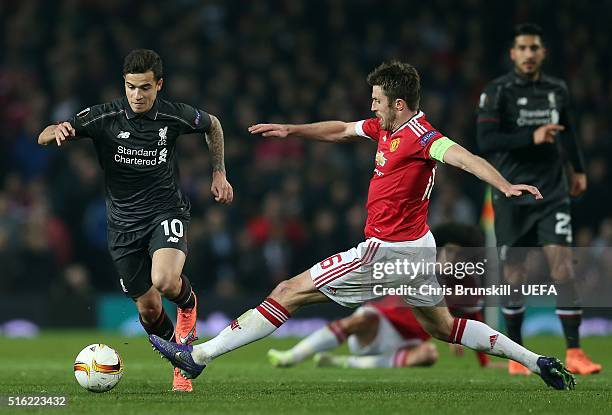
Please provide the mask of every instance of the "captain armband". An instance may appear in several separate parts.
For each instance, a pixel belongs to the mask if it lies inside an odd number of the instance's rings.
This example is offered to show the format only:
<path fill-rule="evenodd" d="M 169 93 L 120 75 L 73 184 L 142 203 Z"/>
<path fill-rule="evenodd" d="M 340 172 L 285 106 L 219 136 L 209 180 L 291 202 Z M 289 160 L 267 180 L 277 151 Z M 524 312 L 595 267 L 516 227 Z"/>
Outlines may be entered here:
<path fill-rule="evenodd" d="M 456 144 L 456 143 L 447 137 L 442 137 L 434 142 L 431 146 L 429 152 L 430 157 L 443 163 L 444 163 L 444 158 L 443 160 L 444 155 L 449 148 Z"/>

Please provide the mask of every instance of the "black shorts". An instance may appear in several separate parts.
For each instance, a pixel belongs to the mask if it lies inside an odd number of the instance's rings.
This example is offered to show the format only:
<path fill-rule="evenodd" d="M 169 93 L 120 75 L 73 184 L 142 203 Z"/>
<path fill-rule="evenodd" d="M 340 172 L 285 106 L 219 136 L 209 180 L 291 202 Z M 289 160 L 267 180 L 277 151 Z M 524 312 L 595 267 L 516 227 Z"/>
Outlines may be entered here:
<path fill-rule="evenodd" d="M 495 232 L 498 247 L 531 247 L 555 244 L 565 246 L 571 246 L 572 242 L 571 211 L 569 199 L 548 206 L 536 205 L 515 205 L 508 203 L 494 203 L 495 221 Z"/>
<path fill-rule="evenodd" d="M 119 277 L 119 282 L 124 293 L 131 298 L 135 299 L 146 293 L 152 286 L 151 274 L 152 260 L 153 253 L 157 250 L 163 248 L 176 248 L 187 254 L 187 227 L 190 220 L 180 215 L 159 218 L 144 229 L 132 232 L 125 232 L 108 229 L 108 248 Z"/>

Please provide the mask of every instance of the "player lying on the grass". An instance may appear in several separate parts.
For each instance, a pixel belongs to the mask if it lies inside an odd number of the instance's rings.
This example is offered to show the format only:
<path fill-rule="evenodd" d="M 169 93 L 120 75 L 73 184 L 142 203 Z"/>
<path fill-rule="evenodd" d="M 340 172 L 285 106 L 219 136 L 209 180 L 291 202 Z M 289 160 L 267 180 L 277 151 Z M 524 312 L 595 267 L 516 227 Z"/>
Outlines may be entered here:
<path fill-rule="evenodd" d="M 358 368 L 428 366 L 432 365 L 437 361 L 438 353 L 434 344 L 429 341 L 430 335 L 424 331 L 403 299 L 397 296 L 388 296 L 380 300 L 369 302 L 359 307 L 352 315 L 332 322 L 309 335 L 289 350 L 283 351 L 272 349 L 268 351 L 268 357 L 271 364 L 277 367 L 289 367 L 314 356 L 317 366 L 329 366 Z M 341 345 L 347 341 L 351 356 L 342 356 L 323 353 Z"/>
<path fill-rule="evenodd" d="M 336 320 L 309 335 L 289 350 L 284 351 L 272 349 L 268 351 L 268 359 L 274 367 L 290 367 L 313 356 L 317 366 L 330 366 L 360 368 L 428 366 L 436 362 L 438 354 L 434 344 L 428 341 L 430 337 L 422 328 L 405 302 L 399 296 L 387 296 L 380 300 L 367 303 L 359 308 L 350 316 Z M 446 223 L 436 227 L 433 232 L 439 247 L 437 254 L 439 263 L 475 263 L 484 260 L 484 237 L 479 227 L 455 223 Z M 481 311 L 485 300 L 479 296 L 446 296 L 445 300 L 453 316 L 483 321 Z M 438 275 L 439 282 L 445 286 L 461 285 L 465 287 L 472 287 L 480 285 L 474 270 L 463 272 L 460 279 L 452 275 Z M 351 355 L 347 356 L 332 355 L 325 352 L 341 345 L 347 341 Z M 481 367 L 494 367 L 485 353 L 477 351 L 476 356 Z M 463 351 L 460 345 L 452 344 L 451 349 L 458 356 L 463 356 Z"/>
<path fill-rule="evenodd" d="M 214 338 L 196 346 L 174 344 L 151 334 L 149 338 L 155 348 L 187 377 L 196 378 L 209 363 L 219 356 L 271 334 L 303 306 L 331 300 L 348 307 L 354 307 L 385 294 L 373 288 L 396 288 L 400 285 L 406 292 L 405 301 L 412 306 L 416 317 L 423 328 L 436 338 L 484 352 L 518 361 L 540 375 L 547 384 L 557 389 L 574 388 L 575 380 L 558 359 L 539 355 L 512 341 L 501 333 L 478 321 L 452 317 L 445 305 L 435 274 L 427 270 L 436 262 L 435 241 L 426 223 L 428 205 L 435 178 L 436 160 L 468 171 L 498 189 L 508 198 L 528 193 L 539 199 L 543 197 L 537 188 L 523 184 L 510 184 L 485 160 L 474 155 L 433 128 L 419 108 L 420 79 L 416 69 L 409 64 L 393 62 L 380 65 L 367 77 L 372 89 L 372 110 L 377 117 L 357 122 L 332 121 L 300 125 L 260 124 L 248 128 L 251 133 L 275 138 L 298 137 L 328 141 L 347 141 L 366 138 L 377 143 L 374 173 L 370 183 L 367 206 L 368 216 L 365 231 L 366 240 L 354 248 L 330 257 L 291 279 L 281 282 L 260 305 L 245 312 Z M 420 272 L 409 276 L 394 272 L 374 281 L 375 267 L 398 261 L 423 264 Z M 419 292 L 421 286 L 433 290 L 425 295 Z"/>
<path fill-rule="evenodd" d="M 190 217 L 190 202 L 179 187 L 178 165 L 175 154 L 176 141 L 179 135 L 197 133 L 205 137 L 211 153 L 213 170 L 211 191 L 218 203 L 232 203 L 233 192 L 225 174 L 223 129 L 217 118 L 189 105 L 167 101 L 156 96 L 163 86 L 163 68 L 161 59 L 155 51 L 139 49 L 129 53 L 125 59 L 123 68 L 125 96 L 106 103 L 86 108 L 69 120 L 46 127 L 39 135 L 38 143 L 44 146 L 56 142 L 58 146 L 79 138 L 88 137 L 92 139 L 100 163 L 104 171 L 108 212 L 108 248 L 116 269 L 123 292 L 135 302 L 141 324 L 147 333 L 186 343 L 196 339 L 196 323 L 197 301 L 189 280 L 182 272 L 187 253 L 187 228 Z M 178 306 L 176 330 L 162 306 L 162 295 Z M 175 370 L 172 390 L 191 391 L 193 385 Z"/>

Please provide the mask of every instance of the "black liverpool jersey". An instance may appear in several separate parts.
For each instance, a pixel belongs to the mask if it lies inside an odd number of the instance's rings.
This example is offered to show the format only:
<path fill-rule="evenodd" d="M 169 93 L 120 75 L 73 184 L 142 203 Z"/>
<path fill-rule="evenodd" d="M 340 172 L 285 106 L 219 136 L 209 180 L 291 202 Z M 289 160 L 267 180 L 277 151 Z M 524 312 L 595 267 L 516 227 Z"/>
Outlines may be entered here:
<path fill-rule="evenodd" d="M 576 172 L 584 172 L 582 157 L 576 141 L 569 105 L 569 91 L 564 81 L 542 74 L 538 80 L 528 80 L 513 71 L 489 83 L 480 97 L 478 117 L 478 143 L 481 151 L 489 157 L 492 163 L 506 179 L 515 184 L 521 183 L 538 186 L 544 198 L 543 202 L 550 203 L 557 202 L 568 197 L 568 188 L 564 165 L 569 161 Z M 537 145 L 533 144 L 533 131 L 542 125 L 551 123 L 564 125 L 565 130 L 558 133 L 555 143 Z M 508 203 L 525 204 L 537 203 L 533 197 L 524 197 L 508 199 Z M 506 199 L 502 194 L 495 190 L 494 202 L 499 202 Z"/>
<path fill-rule="evenodd" d="M 104 171 L 108 222 L 110 228 L 123 231 L 136 231 L 146 228 L 152 220 L 161 215 L 174 212 L 188 218 L 190 206 L 188 198 L 179 189 L 179 171 L 175 152 L 177 136 L 183 134 L 208 132 L 211 124 L 210 116 L 205 112 L 183 103 L 174 103 L 158 98 L 149 112 L 142 114 L 137 114 L 132 111 L 125 97 L 113 101 L 88 108 L 80 112 L 70 120 L 77 137 L 88 137 L 92 139 L 101 165 Z"/>

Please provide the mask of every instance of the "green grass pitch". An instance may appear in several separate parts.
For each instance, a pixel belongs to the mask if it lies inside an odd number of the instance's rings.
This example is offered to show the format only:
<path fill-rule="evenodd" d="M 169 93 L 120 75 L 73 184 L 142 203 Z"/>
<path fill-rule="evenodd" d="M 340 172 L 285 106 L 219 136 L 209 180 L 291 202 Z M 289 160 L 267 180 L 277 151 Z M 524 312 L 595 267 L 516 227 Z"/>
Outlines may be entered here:
<path fill-rule="evenodd" d="M 130 338 L 99 332 L 62 332 L 52 331 L 30 340 L 0 338 L 0 396 L 68 396 L 68 405 L 61 408 L 9 408 L 4 401 L 0 414 L 10 413 L 149 414 L 328 414 L 423 414 L 431 413 L 474 414 L 579 414 L 612 413 L 612 338 L 586 338 L 582 344 L 593 359 L 604 364 L 604 372 L 593 376 L 579 376 L 576 391 L 556 391 L 546 387 L 538 376 L 511 377 L 501 369 L 480 369 L 470 350 L 461 359 L 450 355 L 446 344 L 437 343 L 441 360 L 432 368 L 382 369 L 365 370 L 349 369 L 316 369 L 310 361 L 292 369 L 274 369 L 267 364 L 265 353 L 269 347 L 284 348 L 296 343 L 289 339 L 271 339 L 250 345 L 216 360 L 194 383 L 194 394 L 171 392 L 171 366 L 152 351 L 144 337 Z M 114 390 L 101 394 L 88 393 L 76 383 L 72 370 L 73 359 L 83 346 L 99 342 L 106 343 L 118 350 L 126 365 L 122 381 Z M 563 356 L 562 338 L 538 337 L 527 340 L 527 346 L 538 352 Z"/>

